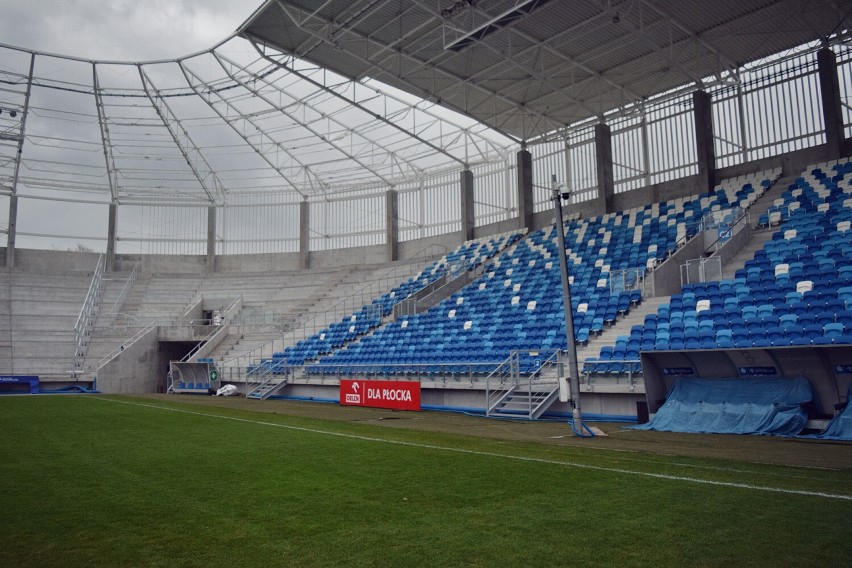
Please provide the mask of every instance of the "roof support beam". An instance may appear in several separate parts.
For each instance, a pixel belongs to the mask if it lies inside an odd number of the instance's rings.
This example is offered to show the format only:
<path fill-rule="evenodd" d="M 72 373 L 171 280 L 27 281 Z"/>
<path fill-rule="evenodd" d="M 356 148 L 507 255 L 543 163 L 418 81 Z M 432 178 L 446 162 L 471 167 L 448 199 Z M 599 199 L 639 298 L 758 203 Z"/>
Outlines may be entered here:
<path fill-rule="evenodd" d="M 114 204 L 118 199 L 118 172 L 115 162 L 109 128 L 99 82 L 97 70 L 97 64 L 92 62 L 93 78 L 93 92 L 97 109 L 98 121 L 106 164 L 107 177 L 110 190 L 111 200 Z"/>
<path fill-rule="evenodd" d="M 336 151 L 342 154 L 359 165 L 378 179 L 388 186 L 393 186 L 392 182 L 353 154 L 347 151 L 340 146 L 331 141 L 328 136 L 311 127 L 306 121 L 301 120 L 293 114 L 286 110 L 286 107 L 276 103 L 271 100 L 255 87 L 252 87 L 243 82 L 224 65 L 225 62 L 234 67 L 244 72 L 248 72 L 245 68 L 233 61 L 223 55 L 218 54 L 214 54 L 214 56 L 231 79 L 239 84 L 254 95 L 298 124 L 312 134 L 323 141 Z M 265 76 L 257 78 L 270 87 L 271 85 Z"/>
<path fill-rule="evenodd" d="M 371 71 L 375 71 L 375 79 L 389 73 L 388 69 L 380 66 L 371 60 L 353 51 L 347 54 L 369 66 Z M 369 37 L 348 27 L 345 31 L 361 40 L 369 43 L 377 49 L 381 50 L 386 46 L 373 38 Z M 438 72 L 450 79 L 462 84 L 466 80 L 462 77 L 440 69 L 434 65 L 415 60 L 415 63 L 426 65 L 434 72 Z M 301 31 L 312 36 L 320 43 L 326 43 L 333 45 L 332 40 L 310 28 L 302 28 Z M 516 107 L 516 102 L 504 98 L 496 91 L 486 89 L 479 86 L 473 87 L 489 96 L 499 98 L 509 105 Z M 495 124 L 488 124 L 491 128 L 507 138 L 520 142 L 518 138 L 502 130 Z M 298 20 L 279 0 L 278 5 L 294 24 L 298 24 Z M 243 31 L 243 36 L 263 44 L 267 44 L 264 39 Z M 472 116 L 466 109 L 453 107 L 456 111 L 468 116 Z M 292 54 L 297 57 L 303 57 L 307 52 L 298 51 Z M 280 50 L 281 47 L 269 46 Z M 371 75 L 370 71 L 362 76 Z M 344 29 L 340 25 L 337 29 Z M 553 123 L 559 125 L 558 120 Z M 326 22 L 328 26 L 332 22 Z M 351 79 L 359 79 L 357 76 Z M 407 57 L 414 58 L 408 54 Z M 439 21 L 435 19 L 430 21 Z M 340 36 L 339 32 L 336 37 Z M 398 54 L 402 54 L 401 50 Z"/>
<path fill-rule="evenodd" d="M 224 199 L 225 189 L 219 178 L 189 134 L 155 86 L 150 77 L 143 69 L 141 65 L 137 64 L 143 90 L 175 143 L 184 159 L 206 194 L 210 203 L 215 204 L 218 199 Z"/>
<path fill-rule="evenodd" d="M 465 162 L 451 153 L 414 133 L 408 131 L 387 118 L 371 111 L 356 101 L 346 97 L 335 90 L 329 88 L 297 70 L 292 66 L 287 64 L 272 57 L 263 50 L 258 43 L 264 41 L 259 38 L 254 38 L 252 35 L 247 37 L 260 55 L 267 60 L 277 65 L 281 68 L 299 77 L 317 87 L 320 88 L 364 112 L 372 115 L 378 120 L 388 125 L 451 159 L 466 167 Z"/>
<path fill-rule="evenodd" d="M 21 162 L 26 129 L 26 123 L 29 112 L 29 106 L 32 88 L 35 60 L 36 54 L 31 52 L 29 69 L 23 107 L 14 159 L 15 164 L 12 178 L 7 233 L 6 268 L 15 268 L 15 257 L 17 214 L 17 203 L 18 197 L 17 193 Z"/>
<path fill-rule="evenodd" d="M 234 124 L 234 120 L 230 119 L 216 106 L 216 102 L 211 98 L 215 94 L 219 103 L 224 105 L 230 110 L 234 111 L 234 115 L 256 128 L 263 138 L 269 141 L 271 145 L 282 150 L 293 160 L 298 163 L 294 156 L 276 141 L 268 136 L 254 121 L 243 115 L 226 99 L 217 90 L 209 89 L 203 90 L 193 83 L 193 79 L 203 85 L 204 81 L 189 69 L 181 62 L 177 62 L 190 88 L 226 123 L 233 129 L 235 133 L 259 155 L 272 169 L 276 171 L 289 186 L 304 198 L 308 197 L 303 188 L 299 186 L 282 171 L 284 167 L 272 161 L 258 145 L 250 141 L 246 135 Z M 303 163 L 298 165 L 304 167 Z"/>

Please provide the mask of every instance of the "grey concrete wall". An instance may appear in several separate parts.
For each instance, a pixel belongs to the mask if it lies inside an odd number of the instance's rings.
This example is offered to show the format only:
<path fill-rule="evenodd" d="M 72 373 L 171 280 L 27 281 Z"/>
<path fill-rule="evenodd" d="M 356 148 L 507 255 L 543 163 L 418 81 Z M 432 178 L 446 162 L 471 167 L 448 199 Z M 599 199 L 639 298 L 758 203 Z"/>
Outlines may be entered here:
<path fill-rule="evenodd" d="M 158 386 L 163 386 L 165 379 L 165 375 L 162 371 L 163 363 L 159 362 L 158 345 L 159 336 L 158 329 L 155 327 L 134 343 L 128 346 L 115 357 L 97 371 L 97 388 L 105 393 L 136 393 L 157 392 Z"/>
<path fill-rule="evenodd" d="M 463 240 L 470 240 L 474 238 L 475 220 L 474 176 L 472 171 L 466 169 L 460 173 L 460 204 L 462 231 L 461 230 Z"/>
<path fill-rule="evenodd" d="M 737 254 L 741 250 L 750 242 L 753 232 L 750 223 L 743 220 L 735 229 L 733 236 L 719 249 L 710 256 L 721 259 L 723 271 L 724 273 L 724 268 Z"/>
<path fill-rule="evenodd" d="M 123 254 L 116 257 L 116 264 L 117 270 L 131 270 L 134 263 L 140 261 L 140 272 L 147 273 L 195 274 L 201 275 L 206 273 L 206 255 L 129 255 Z"/>
<path fill-rule="evenodd" d="M 216 261 L 216 273 L 224 273 L 261 272 L 267 271 L 272 272 L 295 271 L 299 270 L 299 253 L 269 253 L 265 254 L 246 254 L 218 255 Z"/>
<path fill-rule="evenodd" d="M 98 253 L 85 253 L 65 251 L 59 251 L 24 249 L 16 249 L 16 268 L 22 271 L 36 273 L 79 272 L 93 272 L 97 266 Z"/>
<path fill-rule="evenodd" d="M 342 266 L 348 266 L 366 264 L 382 264 L 387 263 L 387 250 L 386 245 L 374 245 L 374 246 L 332 250 L 328 251 L 311 251 L 310 256 L 310 268 L 334 268 Z"/>
<path fill-rule="evenodd" d="M 399 256 L 399 249 L 398 245 L 399 241 L 399 204 L 398 191 L 389 189 L 386 193 L 386 245 L 387 249 L 386 258 L 386 262 L 392 262 L 398 260 Z"/>
<path fill-rule="evenodd" d="M 455 232 L 437 236 L 399 242 L 399 251 L 400 259 L 408 259 L 420 254 L 423 250 L 431 245 L 438 245 L 438 247 L 445 247 L 448 253 L 461 244 L 460 233 Z M 514 220 L 514 228 L 517 228 L 517 220 Z"/>
<path fill-rule="evenodd" d="M 524 148 L 517 153 L 517 181 L 516 192 L 519 214 L 517 228 L 524 228 L 533 229 L 534 213 L 532 162 L 531 153 Z"/>
<path fill-rule="evenodd" d="M 698 234 L 666 260 L 645 278 L 650 285 L 649 292 L 656 296 L 667 296 L 681 292 L 680 265 L 689 260 L 704 256 L 704 234 Z"/>
<path fill-rule="evenodd" d="M 433 406 L 446 408 L 478 410 L 484 412 L 486 403 L 486 396 L 483 383 L 479 387 L 471 388 L 423 388 L 421 392 L 421 404 L 425 406 Z M 580 397 L 583 413 L 610 415 L 629 417 L 636 416 L 636 401 L 645 399 L 644 393 L 589 393 L 583 392 Z M 339 400 L 339 388 L 337 384 L 320 385 L 316 384 L 290 384 L 278 393 L 283 396 L 323 400 Z M 557 402 L 549 408 L 548 413 L 571 415 L 567 403 Z"/>
<path fill-rule="evenodd" d="M 515 217 L 502 221 L 488 224 L 475 227 L 473 238 L 481 238 L 514 231 L 518 229 L 518 219 Z M 537 223 L 537 215 L 534 222 Z"/>

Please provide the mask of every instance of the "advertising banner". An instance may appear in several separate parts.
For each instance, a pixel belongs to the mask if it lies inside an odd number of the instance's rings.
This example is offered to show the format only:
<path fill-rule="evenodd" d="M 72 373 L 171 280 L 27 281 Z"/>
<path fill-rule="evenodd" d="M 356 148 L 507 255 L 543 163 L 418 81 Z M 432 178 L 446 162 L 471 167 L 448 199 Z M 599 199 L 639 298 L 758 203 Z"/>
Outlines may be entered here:
<path fill-rule="evenodd" d="M 420 383 L 415 381 L 387 381 L 365 380 L 340 380 L 340 396 L 339 401 L 341 405 L 359 406 L 400 410 L 420 410 Z"/>

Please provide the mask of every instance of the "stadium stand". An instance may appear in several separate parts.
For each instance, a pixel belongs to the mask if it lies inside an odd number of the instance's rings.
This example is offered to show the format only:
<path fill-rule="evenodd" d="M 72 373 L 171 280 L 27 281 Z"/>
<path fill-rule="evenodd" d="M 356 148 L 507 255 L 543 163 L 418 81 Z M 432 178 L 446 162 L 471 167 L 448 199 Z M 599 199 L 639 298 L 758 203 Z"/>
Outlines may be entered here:
<path fill-rule="evenodd" d="M 483 276 L 425 313 L 388 324 L 371 335 L 336 351 L 308 368 L 313 373 L 365 372 L 386 374 L 490 372 L 513 351 L 525 351 L 520 363 L 524 372 L 534 372 L 538 364 L 556 350 L 566 348 L 559 269 L 554 262 L 557 256 L 554 226 L 531 233 L 488 266 Z M 714 193 L 674 200 L 567 224 L 566 243 L 571 272 L 575 338 L 582 343 L 601 333 L 643 300 L 637 281 L 707 223 L 708 218 L 717 224 L 731 221 L 733 207 L 747 207 L 778 178 L 778 170 L 722 183 Z M 629 371 L 628 365 L 619 361 L 638 358 L 638 345 L 620 337 L 616 345 L 601 352 L 607 372 Z M 306 357 L 287 360 L 299 364 L 321 354 L 318 349 Z M 663 337 L 655 339 L 662 348 Z"/>
<path fill-rule="evenodd" d="M 476 268 L 521 238 L 523 231 L 513 231 L 508 233 L 485 239 L 467 241 L 425 268 L 421 272 L 373 300 L 356 312 L 351 314 L 304 340 L 273 355 L 272 359 L 259 361 L 249 372 L 254 372 L 258 369 L 269 368 L 274 372 L 285 366 L 302 364 L 341 347 L 380 326 L 384 317 L 390 315 L 395 305 L 446 276 L 450 278 Z"/>
<path fill-rule="evenodd" d="M 632 327 L 628 341 L 643 350 L 714 349 L 842 344 L 852 343 L 852 313 L 846 303 L 852 289 L 852 268 L 847 264 L 852 256 L 852 234 L 846 224 L 852 217 L 852 188 L 849 177 L 852 172 L 852 162 L 845 160 L 830 164 L 822 164 L 811 167 L 791 184 L 775 202 L 768 213 L 761 215 L 760 225 L 770 227 L 769 218 L 779 212 L 781 226 L 744 267 L 736 271 L 735 278 L 683 286 L 683 291 L 658 307 L 656 314 L 646 317 L 644 324 Z M 597 374 L 611 374 L 624 372 L 611 360 L 627 359 L 622 353 L 610 348 L 602 351 L 603 363 L 588 360 L 586 371 Z"/>

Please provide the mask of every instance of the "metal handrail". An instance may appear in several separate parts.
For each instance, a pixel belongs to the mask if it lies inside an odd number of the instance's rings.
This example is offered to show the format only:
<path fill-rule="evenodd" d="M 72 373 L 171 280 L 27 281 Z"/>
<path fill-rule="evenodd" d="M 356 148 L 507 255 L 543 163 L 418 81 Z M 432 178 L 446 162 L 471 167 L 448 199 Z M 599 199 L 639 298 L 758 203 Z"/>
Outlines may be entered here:
<path fill-rule="evenodd" d="M 76 322 L 74 328 L 74 368 L 79 369 L 82 365 L 82 361 L 87 351 L 87 345 L 85 338 L 88 333 L 92 320 L 92 316 L 96 313 L 101 293 L 100 289 L 102 277 L 105 267 L 105 259 L 103 254 L 99 254 L 98 261 L 91 282 Z"/>
<path fill-rule="evenodd" d="M 725 239 L 727 240 L 737 232 L 733 229 L 744 222 L 747 229 L 751 229 L 750 218 L 750 214 L 749 210 L 739 209 L 740 214 L 733 223 L 729 225 L 730 235 Z M 710 249 L 718 250 L 719 244 L 723 238 L 720 234 L 717 239 L 707 246 L 705 246 L 705 252 L 712 250 Z M 716 227 L 711 226 L 709 227 L 705 227 L 704 230 L 708 230 Z"/>
<path fill-rule="evenodd" d="M 397 276 L 393 281 L 398 283 L 399 279 L 411 276 L 411 266 L 407 265 L 409 269 L 408 273 L 403 276 L 395 275 L 396 271 L 405 267 L 399 267 L 387 273 L 380 278 L 369 282 L 356 292 L 322 312 L 315 312 L 313 317 L 276 339 L 269 341 L 258 347 L 234 357 L 220 362 L 221 366 L 236 362 L 238 367 L 242 365 L 240 363 L 272 355 L 275 351 L 276 342 L 282 348 L 288 343 L 294 345 L 299 341 L 307 338 L 334 322 L 354 313 L 359 310 L 354 305 L 359 296 L 362 302 L 359 309 L 369 305 L 375 297 L 375 292 L 371 292 L 367 302 L 364 301 L 364 292 L 369 288 L 377 283 L 385 283 L 384 290 L 388 287 L 392 277 Z M 423 250 L 441 245 L 432 245 L 421 250 Z M 405 300 L 407 298 L 398 298 L 397 303 Z M 322 316 L 323 324 L 317 324 Z M 423 268 L 418 268 L 417 273 L 422 272 Z M 313 325 L 309 332 L 309 325 Z M 347 305 L 353 306 L 347 309 Z"/>
<path fill-rule="evenodd" d="M 238 304 L 242 301 L 242 297 L 238 296 L 224 309 L 223 318 L 220 325 L 216 326 L 187 353 L 179 362 L 189 362 L 215 335 L 227 332 L 228 326 L 233 318 L 233 312 Z"/>
<path fill-rule="evenodd" d="M 112 308 L 111 313 L 114 314 L 118 313 L 121 308 L 124 304 L 138 277 L 140 262 L 136 261 L 131 272 Z"/>
<path fill-rule="evenodd" d="M 131 346 L 152 330 L 157 327 L 156 321 L 143 328 L 138 332 L 129 340 L 99 360 L 96 368 L 98 371 L 127 348 Z"/>

